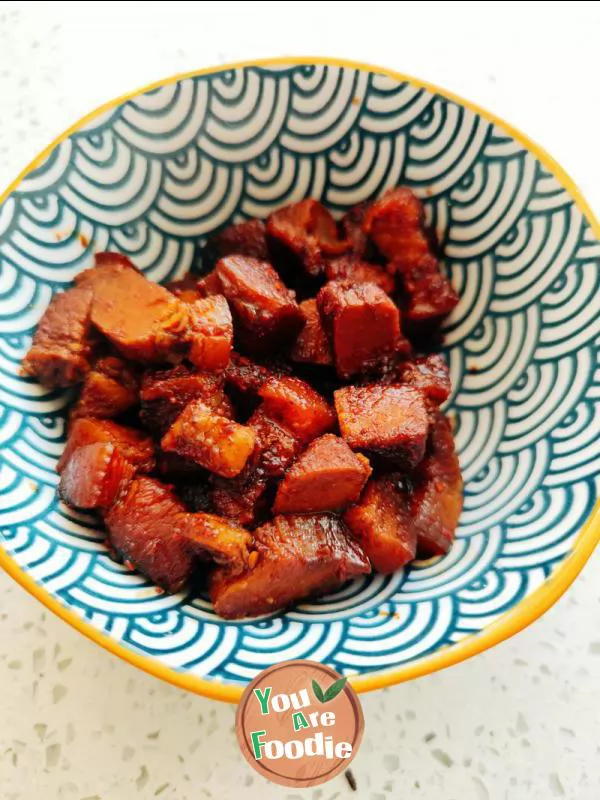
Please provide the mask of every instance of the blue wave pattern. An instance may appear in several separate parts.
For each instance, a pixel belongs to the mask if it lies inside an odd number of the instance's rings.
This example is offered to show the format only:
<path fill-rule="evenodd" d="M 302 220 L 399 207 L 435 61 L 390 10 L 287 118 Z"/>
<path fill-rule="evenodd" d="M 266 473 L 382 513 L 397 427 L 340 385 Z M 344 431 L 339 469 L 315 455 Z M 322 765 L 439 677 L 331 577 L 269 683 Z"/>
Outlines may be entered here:
<path fill-rule="evenodd" d="M 503 130 L 459 105 L 408 83 L 352 68 L 299 66 L 240 69 L 181 81 L 147 93 L 104 114 L 57 146 L 41 166 L 27 176 L 0 209 L 0 535 L 4 546 L 18 564 L 53 595 L 109 636 L 175 669 L 243 684 L 269 664 L 287 658 L 315 658 L 347 674 L 386 669 L 414 660 L 481 630 L 542 584 L 568 554 L 597 497 L 600 462 L 600 312 L 591 299 L 600 295 L 600 247 L 578 208 L 553 175 Z M 217 619 L 206 599 L 159 594 L 149 582 L 110 560 L 94 520 L 57 502 L 55 464 L 63 446 L 67 393 L 50 392 L 20 375 L 19 366 L 36 324 L 53 291 L 67 286 L 96 250 L 116 249 L 128 254 L 153 280 L 167 280 L 187 271 L 207 234 L 226 223 L 267 214 L 281 205 L 313 195 L 338 212 L 404 181 L 416 188 L 445 247 L 448 271 L 462 299 L 447 327 L 447 354 L 455 390 L 449 404 L 466 481 L 465 506 L 457 541 L 448 556 L 415 565 L 407 573 L 363 578 L 314 603 L 305 603 L 286 615 L 233 624 Z"/>

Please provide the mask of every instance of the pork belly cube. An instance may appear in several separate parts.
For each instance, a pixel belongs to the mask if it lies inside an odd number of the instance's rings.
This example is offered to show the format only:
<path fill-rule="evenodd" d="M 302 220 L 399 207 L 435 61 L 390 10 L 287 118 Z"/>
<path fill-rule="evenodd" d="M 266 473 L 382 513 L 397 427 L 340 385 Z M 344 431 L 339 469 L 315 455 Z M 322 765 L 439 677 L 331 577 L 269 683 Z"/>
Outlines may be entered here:
<path fill-rule="evenodd" d="M 229 361 L 232 347 L 233 335 L 233 326 L 231 314 L 226 299 L 221 295 L 216 295 L 199 300 L 192 304 L 190 315 L 190 349 L 187 357 L 198 369 L 210 372 L 216 372 L 224 370 Z"/>
<path fill-rule="evenodd" d="M 407 300 L 406 309 L 406 318 L 410 322 L 422 325 L 431 323 L 438 324 L 455 308 L 459 299 L 449 280 L 441 273 L 437 259 L 430 255 L 426 255 L 410 267 L 403 267 L 401 274 L 404 294 Z"/>
<path fill-rule="evenodd" d="M 273 268 L 268 262 L 244 256 L 230 256 L 222 259 L 217 263 L 216 270 L 223 294 L 229 303 L 235 323 L 236 335 L 244 347 L 251 353 L 266 354 L 280 349 L 294 340 L 304 325 L 304 318 L 293 293 L 283 283 Z"/>
<path fill-rule="evenodd" d="M 140 392 L 141 408 L 140 418 L 144 425 L 153 432 L 162 435 L 173 423 L 190 401 L 198 399 L 221 416 L 233 417 L 231 404 L 224 391 L 224 382 L 221 376 L 209 373 L 201 373 L 182 365 L 170 369 L 149 371 L 145 374 Z"/>
<path fill-rule="evenodd" d="M 135 475 L 136 468 L 126 460 L 114 444 L 106 442 L 99 442 L 78 448 L 69 459 L 61 473 L 59 487 L 59 493 L 63 501 L 74 507 L 85 509 L 105 509 L 111 506 L 126 488 Z"/>
<path fill-rule="evenodd" d="M 215 510 L 220 514 L 241 524 L 253 527 L 265 518 L 269 509 L 272 494 L 270 490 L 272 479 L 282 476 L 299 451 L 299 443 L 290 433 L 268 417 L 259 409 L 252 414 L 247 423 L 256 435 L 255 447 L 242 472 L 233 479 L 214 478 L 210 500 Z"/>
<path fill-rule="evenodd" d="M 220 258 L 232 255 L 241 255 L 269 261 L 269 255 L 265 225 L 263 221 L 256 219 L 251 219 L 244 222 L 229 226 L 210 238 L 203 251 L 203 268 L 213 267 Z"/>
<path fill-rule="evenodd" d="M 187 348 L 188 305 L 179 300 L 165 288 L 148 280 L 135 269 L 107 259 L 105 263 L 87 271 L 79 276 L 80 286 L 91 287 L 93 294 L 91 309 L 91 322 L 126 358 L 147 363 L 180 360 Z"/>
<path fill-rule="evenodd" d="M 291 371 L 291 367 L 285 363 L 271 360 L 260 364 L 233 351 L 230 361 L 224 373 L 225 386 L 228 396 L 232 399 L 240 421 L 248 418 L 262 401 L 259 395 L 260 389 L 267 379 L 273 376 L 286 374 Z"/>
<path fill-rule="evenodd" d="M 267 367 L 257 363 L 252 360 L 233 351 L 231 355 L 231 359 L 225 371 L 225 382 L 227 387 L 233 390 L 236 394 L 257 396 L 260 389 L 263 384 L 272 374 Z"/>
<path fill-rule="evenodd" d="M 367 212 L 368 206 L 368 202 L 362 202 L 349 209 L 342 217 L 340 221 L 340 228 L 344 238 L 350 244 L 350 252 L 355 256 L 361 258 L 369 255 L 371 245 L 366 234 L 363 229 L 364 218 Z"/>
<path fill-rule="evenodd" d="M 346 379 L 358 374 L 370 372 L 384 366 L 401 350 L 406 349 L 407 345 L 401 334 L 399 310 L 382 289 L 372 283 L 356 284 L 345 281 L 332 281 L 320 290 L 316 300 L 326 328 L 330 333 L 336 369 L 339 376 Z"/>
<path fill-rule="evenodd" d="M 335 414 L 330 404 L 307 383 L 298 378 L 288 376 L 270 377 L 262 386 L 259 391 L 259 395 L 264 400 L 261 407 L 265 414 L 285 427 L 297 438 L 303 442 L 307 442 L 333 429 L 335 425 Z"/>
<path fill-rule="evenodd" d="M 283 273 L 290 274 L 299 265 L 308 276 L 314 277 L 322 273 L 326 257 L 339 255 L 348 249 L 349 243 L 339 239 L 336 223 L 328 210 L 316 200 L 308 199 L 275 211 L 267 220 L 267 231 L 275 258 Z"/>
<path fill-rule="evenodd" d="M 432 354 L 399 364 L 396 371 L 396 381 L 413 387 L 421 391 L 425 397 L 435 405 L 439 406 L 447 400 L 451 392 L 451 384 L 448 366 L 442 356 L 438 354 Z"/>
<path fill-rule="evenodd" d="M 405 490 L 400 488 L 398 480 L 391 476 L 381 476 L 369 480 L 357 504 L 347 509 L 343 516 L 344 521 L 366 554 L 375 570 L 383 574 L 390 574 L 415 559 L 417 542 L 416 530 L 410 517 L 408 496 Z"/>
<path fill-rule="evenodd" d="M 268 360 L 260 364 L 233 351 L 230 362 L 224 373 L 225 386 L 237 406 L 247 410 L 249 415 L 260 401 L 259 392 L 262 386 L 269 378 L 282 376 L 291 372 L 291 367 L 283 362 L 275 360 Z"/>
<path fill-rule="evenodd" d="M 281 610 L 307 597 L 335 590 L 349 579 L 370 572 L 369 562 L 356 542 L 351 538 L 342 522 L 335 515 L 322 514 L 318 515 L 280 516 L 254 531 L 256 556 L 250 555 L 249 566 L 242 574 L 235 576 L 225 569 L 216 569 L 210 580 L 210 595 L 216 612 L 222 617 L 231 619 L 256 616 Z"/>
<path fill-rule="evenodd" d="M 174 451 L 179 455 L 196 462 L 210 471 L 225 477 L 234 477 L 242 471 L 255 446 L 256 434 L 252 429 L 217 414 L 201 400 L 195 400 L 188 404 L 161 440 L 161 447 L 167 451 Z"/>
<path fill-rule="evenodd" d="M 363 230 L 371 236 L 378 249 L 388 260 L 388 269 L 401 275 L 404 293 L 407 299 L 406 314 L 408 321 L 421 324 L 440 321 L 458 304 L 458 296 L 447 278 L 440 272 L 439 263 L 432 250 L 431 237 L 424 225 L 424 210 L 421 202 L 406 186 L 388 192 L 372 204 L 365 216 Z"/>
<path fill-rule="evenodd" d="M 371 238 L 378 250 L 390 263 L 390 268 L 395 271 L 414 266 L 422 257 L 430 252 L 430 242 L 424 227 L 424 209 L 422 203 L 408 187 L 400 187 L 388 191 L 369 206 L 363 221 L 363 231 Z"/>
<path fill-rule="evenodd" d="M 438 412 L 430 434 L 427 453 L 415 473 L 409 505 L 410 513 L 417 532 L 417 546 L 420 554 L 429 555 L 440 555 L 447 552 L 454 539 L 455 532 L 462 509 L 463 497 L 463 482 L 450 422 L 444 414 Z"/>
<path fill-rule="evenodd" d="M 244 469 L 238 476 L 232 479 L 214 478 L 210 500 L 214 508 L 218 513 L 243 525 L 254 527 L 266 518 L 270 509 L 272 497 L 272 481 L 284 474 L 300 450 L 299 442 L 290 433 L 264 414 L 263 410 L 257 409 L 246 423 L 256 434 L 255 448 Z"/>
<path fill-rule="evenodd" d="M 226 479 L 216 476 L 212 478 L 212 489 L 209 495 L 211 505 L 216 513 L 241 525 L 253 528 L 265 520 L 270 510 L 269 480 L 262 474 L 252 469 L 244 469 L 241 474 L 232 479 Z"/>
<path fill-rule="evenodd" d="M 305 324 L 290 351 L 290 358 L 294 361 L 301 363 L 330 366 L 333 362 L 329 340 L 321 319 L 316 300 L 312 298 L 300 303 L 300 308 L 305 320 Z"/>
<path fill-rule="evenodd" d="M 333 511 L 339 510 L 356 501 L 372 471 L 367 458 L 353 452 L 344 440 L 331 434 L 326 434 L 312 442 L 291 467 L 279 485 L 273 508 L 275 514 Z"/>
<path fill-rule="evenodd" d="M 196 287 L 201 297 L 208 297 L 221 294 L 221 284 L 217 273 L 214 269 L 196 282 Z"/>
<path fill-rule="evenodd" d="M 352 386 L 341 388 L 334 393 L 334 400 L 342 436 L 352 448 L 383 455 L 402 470 L 412 470 L 424 456 L 429 425 L 426 405 L 422 393 L 410 386 L 393 386 L 371 385 L 360 387 Z"/>
<path fill-rule="evenodd" d="M 43 315 L 34 334 L 31 347 L 23 361 L 23 373 L 36 377 L 40 383 L 49 388 L 65 387 L 81 382 L 90 368 L 90 360 L 93 344 L 93 333 L 91 327 L 92 292 L 90 287 L 80 286 L 55 295 Z"/>
<path fill-rule="evenodd" d="M 166 284 L 166 288 L 180 300 L 191 305 L 205 296 L 198 288 L 199 277 L 188 271 L 182 278 L 171 281 Z"/>
<path fill-rule="evenodd" d="M 123 457 L 141 472 L 149 472 L 153 470 L 155 465 L 154 446 L 151 438 L 139 430 L 107 420 L 94 418 L 79 418 L 74 420 L 70 427 L 66 445 L 57 466 L 57 471 L 61 472 L 78 449 L 87 445 L 98 443 L 111 443 L 118 449 Z"/>
<path fill-rule="evenodd" d="M 395 291 L 396 285 L 395 278 L 381 266 L 364 261 L 351 254 L 347 254 L 328 261 L 325 266 L 325 275 L 328 281 L 341 280 L 348 281 L 354 284 L 361 283 L 372 283 L 376 285 L 389 295 Z"/>
<path fill-rule="evenodd" d="M 85 377 L 79 398 L 70 413 L 70 418 L 85 417 L 112 418 L 116 417 L 138 404 L 139 377 L 134 366 L 115 356 L 107 356 L 98 360 L 91 371 Z"/>
<path fill-rule="evenodd" d="M 123 497 L 111 507 L 104 519 L 112 547 L 122 558 L 168 592 L 174 593 L 182 589 L 192 576 L 197 560 L 196 551 L 190 540 L 181 534 L 182 520 L 188 513 L 184 505 L 167 486 L 154 479 L 143 477 L 132 481 Z"/>
<path fill-rule="evenodd" d="M 227 565 L 230 574 L 237 574 L 241 572 L 248 562 L 249 548 L 253 540 L 252 535 L 242 527 L 230 521 L 213 514 L 200 512 L 183 515 L 177 529 L 199 556 L 209 557 L 217 563 Z"/>
<path fill-rule="evenodd" d="M 248 427 L 255 431 L 256 437 L 256 446 L 249 466 L 268 478 L 281 477 L 285 472 L 298 454 L 300 449 L 300 442 L 292 434 L 267 415 L 261 407 L 252 414 L 247 423 Z"/>

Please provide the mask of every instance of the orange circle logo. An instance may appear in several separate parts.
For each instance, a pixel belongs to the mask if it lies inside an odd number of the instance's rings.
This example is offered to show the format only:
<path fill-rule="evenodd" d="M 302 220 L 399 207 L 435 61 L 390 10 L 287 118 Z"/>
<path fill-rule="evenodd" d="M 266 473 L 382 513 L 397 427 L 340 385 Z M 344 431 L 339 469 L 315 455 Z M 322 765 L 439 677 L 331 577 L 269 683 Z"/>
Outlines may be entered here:
<path fill-rule="evenodd" d="M 361 707 L 355 692 L 343 677 L 327 666 L 309 660 L 286 661 L 262 672 L 247 687 L 239 704 L 236 717 L 236 732 L 243 755 L 252 767 L 266 778 L 280 785 L 295 787 L 309 787 L 324 783 L 348 767 L 357 752 L 363 733 L 364 721 Z"/>

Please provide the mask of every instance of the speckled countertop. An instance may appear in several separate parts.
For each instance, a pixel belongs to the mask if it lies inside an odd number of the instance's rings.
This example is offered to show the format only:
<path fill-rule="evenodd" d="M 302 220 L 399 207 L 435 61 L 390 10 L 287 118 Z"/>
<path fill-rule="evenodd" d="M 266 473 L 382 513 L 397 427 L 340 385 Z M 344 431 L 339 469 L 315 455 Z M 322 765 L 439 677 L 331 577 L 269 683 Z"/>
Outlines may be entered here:
<path fill-rule="evenodd" d="M 262 798 L 450 800 L 599 800 L 600 791 L 600 555 L 598 551 L 565 597 L 541 620 L 510 641 L 462 665 L 406 685 L 363 696 L 366 736 L 353 766 L 358 791 L 353 794 L 343 776 L 318 789 L 296 793 L 269 784 L 253 774 L 238 753 L 233 731 L 234 708 L 181 692 L 146 675 L 99 649 L 54 617 L 2 573 L 0 583 L 0 800 L 133 800 L 149 798 Z M 0 3 L 0 185 L 4 186 L 56 134 L 104 100 L 171 73 L 248 57 L 292 53 L 336 54 L 385 65 L 435 81 L 493 110 L 543 143 L 574 177 L 597 212 L 600 208 L 598 49 L 600 7 L 590 3 L 546 4 L 542 14 L 537 3 L 351 3 L 338 10 L 335 3 L 31 3 Z"/>

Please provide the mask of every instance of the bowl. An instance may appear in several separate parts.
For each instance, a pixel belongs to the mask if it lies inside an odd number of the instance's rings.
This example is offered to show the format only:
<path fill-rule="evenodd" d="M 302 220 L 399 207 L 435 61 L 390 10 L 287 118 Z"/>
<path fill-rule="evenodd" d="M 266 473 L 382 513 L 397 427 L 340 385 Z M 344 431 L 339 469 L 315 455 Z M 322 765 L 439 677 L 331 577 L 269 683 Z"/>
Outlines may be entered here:
<path fill-rule="evenodd" d="M 445 91 L 388 70 L 331 59 L 282 58 L 209 69 L 164 80 L 106 104 L 71 127 L 33 161 L 3 195 L 0 210 L 0 403 L 0 560 L 4 569 L 45 605 L 97 643 L 143 669 L 181 687 L 222 700 L 236 701 L 257 671 L 287 658 L 315 659 L 349 675 L 357 691 L 366 691 L 429 673 L 476 654 L 518 631 L 543 613 L 573 581 L 600 537 L 597 473 L 600 464 L 598 343 L 600 264 L 599 226 L 570 178 L 542 149 L 495 116 Z M 390 576 L 374 575 L 348 584 L 334 594 L 273 617 L 230 623 L 216 617 L 206 599 L 161 594 L 145 579 L 111 560 L 94 517 L 72 511 L 57 500 L 55 464 L 63 446 L 68 392 L 48 391 L 20 374 L 20 361 L 53 291 L 68 286 L 75 274 L 91 263 L 93 251 L 112 249 L 124 252 L 154 280 L 172 279 L 188 270 L 206 236 L 219 227 L 312 195 L 336 212 L 405 182 L 422 198 L 445 249 L 447 270 L 462 299 L 446 327 L 445 349 L 454 388 L 449 404 L 466 484 L 464 509 L 456 542 L 449 553 Z"/>

